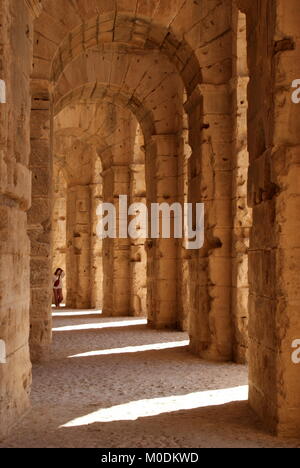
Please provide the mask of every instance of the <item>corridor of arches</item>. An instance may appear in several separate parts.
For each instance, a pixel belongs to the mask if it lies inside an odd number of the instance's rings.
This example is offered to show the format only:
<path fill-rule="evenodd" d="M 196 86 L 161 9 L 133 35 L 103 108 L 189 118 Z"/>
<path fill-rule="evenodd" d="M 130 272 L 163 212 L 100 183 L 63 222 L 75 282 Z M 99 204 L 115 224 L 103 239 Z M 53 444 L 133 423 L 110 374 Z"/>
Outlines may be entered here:
<path fill-rule="evenodd" d="M 6 103 L 1 104 L 1 218 L 0 225 L 1 257 L 0 338 L 6 345 L 6 362 L 0 365 L 0 435 L 9 446 L 64 446 L 127 446 L 131 444 L 166 446 L 273 446 L 297 444 L 272 438 L 269 434 L 297 437 L 300 433 L 300 373 L 291 358 L 293 341 L 300 338 L 298 254 L 299 140 L 298 117 L 289 96 L 290 84 L 297 73 L 300 14 L 295 6 L 287 7 L 283 0 L 195 0 L 1 0 L 0 11 L 3 20 L 0 35 L 4 55 L 0 68 L 6 87 Z M 118 206 L 122 196 L 137 207 L 145 204 L 150 214 L 153 204 L 205 204 L 204 245 L 199 249 L 190 249 L 186 233 L 180 238 L 172 231 L 170 238 L 143 236 L 131 237 L 99 238 L 97 210 L 102 203 L 111 203 L 116 209 L 118 226 L 123 221 Z M 66 273 L 63 290 L 65 307 L 57 310 L 52 307 L 52 273 L 60 266 Z M 120 421 L 130 421 L 127 437 L 121 429 Z M 215 421 L 224 421 L 222 432 Z M 19 420 L 32 405 L 24 420 Z"/>

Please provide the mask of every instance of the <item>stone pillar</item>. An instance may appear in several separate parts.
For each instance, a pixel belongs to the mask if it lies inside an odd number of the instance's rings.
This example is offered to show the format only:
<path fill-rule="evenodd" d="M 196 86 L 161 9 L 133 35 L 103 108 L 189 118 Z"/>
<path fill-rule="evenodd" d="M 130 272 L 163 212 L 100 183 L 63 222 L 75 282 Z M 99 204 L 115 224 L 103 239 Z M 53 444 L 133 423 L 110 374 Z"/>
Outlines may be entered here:
<path fill-rule="evenodd" d="M 246 30 L 246 15 L 233 9 L 233 28 L 235 24 L 235 40 L 233 40 L 233 56 L 237 58 L 234 63 L 234 76 L 231 82 L 233 113 L 236 117 L 233 135 L 232 167 L 233 173 L 232 185 L 233 193 L 232 209 L 233 217 L 232 254 L 233 261 L 232 276 L 232 312 L 234 331 L 234 341 L 233 345 L 234 361 L 240 363 L 246 363 L 248 354 L 248 307 L 249 291 L 248 268 L 248 256 L 250 229 L 252 225 L 252 212 L 247 203 L 247 185 L 249 161 L 247 126 L 247 115 L 248 103 L 247 90 L 249 79 L 249 73 L 247 63 Z"/>
<path fill-rule="evenodd" d="M 299 45 L 300 10 L 298 2 L 279 0 L 275 2 L 261 1 L 247 3 L 247 33 L 250 80 L 249 87 L 248 138 L 250 161 L 248 184 L 248 200 L 253 209 L 253 226 L 250 239 L 249 266 L 250 297 L 249 316 L 249 364 L 250 404 L 269 429 L 280 435 L 300 436 L 300 367 L 292 358 L 294 340 L 300 340 L 299 306 L 300 276 L 299 272 L 300 258 L 299 228 L 300 132 L 299 120 L 300 106 L 292 102 L 292 81 L 300 78 Z M 268 28 L 264 19 L 268 18 Z"/>
<path fill-rule="evenodd" d="M 97 236 L 97 227 L 98 221 L 97 210 L 98 206 L 103 200 L 103 191 L 102 180 L 97 183 L 91 185 L 91 220 L 92 224 L 91 229 L 91 296 L 91 308 L 101 310 L 103 309 L 103 242 Z"/>
<path fill-rule="evenodd" d="M 208 274 L 208 254 L 206 250 L 202 249 L 200 250 L 186 250 L 185 254 L 188 260 L 189 294 L 189 333 L 192 352 L 201 356 L 209 348 L 211 341 L 211 336 L 209 323 L 210 301 L 208 286 L 209 281 Z M 202 155 L 202 141 L 204 128 L 203 115 L 203 105 L 201 93 L 198 89 L 190 96 L 185 104 L 185 110 L 188 116 L 189 138 L 189 144 L 191 148 L 191 153 L 188 165 L 188 178 L 187 201 L 194 204 L 196 203 L 206 201 L 205 197 L 209 182 L 210 172 L 202 169 L 203 160 Z M 207 205 L 205 205 L 205 229 L 207 226 Z M 206 240 L 206 231 L 205 233 L 205 242 Z"/>
<path fill-rule="evenodd" d="M 31 141 L 30 168 L 32 172 L 32 205 L 28 215 L 28 232 L 31 242 L 31 323 L 30 344 L 31 356 L 34 361 L 46 359 L 48 354 L 52 336 L 51 306 L 52 300 L 52 258 L 51 254 L 52 208 L 52 199 L 53 195 L 52 184 L 52 155 L 51 124 L 52 118 L 51 101 L 46 82 L 32 81 Z"/>
<path fill-rule="evenodd" d="M 147 242 L 148 264 L 148 317 L 149 325 L 156 329 L 165 328 L 176 328 L 178 323 L 177 308 L 177 271 L 178 249 L 178 239 L 174 239 L 173 230 L 171 228 L 171 239 L 161 239 L 161 228 L 160 231 L 160 239 L 152 239 Z M 151 203 L 166 203 L 170 205 L 178 201 L 177 195 L 178 193 L 178 140 L 176 135 L 152 135 L 152 147 L 147 149 L 147 164 L 148 166 L 146 175 L 148 208 L 151 214 Z M 155 150 L 155 155 L 149 156 Z"/>
<path fill-rule="evenodd" d="M 179 244 L 178 280 L 178 284 L 177 289 L 179 326 L 180 330 L 189 332 L 190 327 L 191 305 L 190 285 L 191 287 L 190 268 L 190 261 L 192 257 L 191 252 L 186 249 L 186 240 L 184 237 Z M 180 148 L 178 156 L 178 194 L 180 202 L 183 204 L 188 202 L 189 176 L 189 162 L 192 151 L 189 142 L 188 116 L 183 109 L 182 131 L 180 141 Z"/>
<path fill-rule="evenodd" d="M 31 202 L 31 174 L 28 168 L 30 149 L 29 121 L 30 117 L 30 92 L 29 79 L 31 70 L 32 50 L 32 20 L 25 2 L 17 0 L 0 0 L 0 45 L 1 49 L 0 78 L 5 84 L 5 94 L 2 86 L 0 109 L 0 292 L 0 332 L 1 348 L 0 371 L 0 438 L 5 437 L 29 406 L 29 396 L 31 384 L 31 367 L 28 342 L 29 338 L 30 271 L 30 246 L 27 234 L 27 218 L 26 214 Z"/>
<path fill-rule="evenodd" d="M 116 239 L 112 239 L 108 238 L 103 241 L 104 273 L 104 305 L 103 314 L 106 316 L 112 316 L 116 317 L 129 315 L 130 307 L 130 270 L 129 265 L 130 243 L 130 239 L 120 239 L 118 235 Z M 117 222 L 117 232 L 118 234 L 119 216 L 118 208 L 120 195 L 129 195 L 130 191 L 130 174 L 128 165 L 114 165 L 103 172 L 104 203 L 112 203 L 116 206 Z"/>
<path fill-rule="evenodd" d="M 139 239 L 131 239 L 130 258 L 130 315 L 135 316 L 147 316 L 147 256 L 145 246 L 146 239 L 141 238 Z M 133 164 L 130 166 L 131 174 L 131 203 L 141 203 L 146 205 L 146 192 L 145 169 L 145 164 Z"/>
<path fill-rule="evenodd" d="M 67 307 L 77 309 L 87 309 L 91 308 L 91 281 L 90 277 L 91 271 L 91 191 L 89 185 L 80 185 L 68 187 L 67 205 L 67 276 Z"/>
<path fill-rule="evenodd" d="M 202 202 L 205 206 L 205 243 L 202 249 L 195 251 L 190 251 L 191 305 L 190 330 L 191 350 L 205 359 L 220 361 L 232 360 L 233 341 L 231 309 L 232 265 L 231 247 L 232 233 L 232 178 L 231 163 L 232 141 L 231 98 L 229 84 L 210 84 L 204 83 L 199 85 L 188 99 L 185 108 L 189 116 L 190 142 L 192 150 L 189 166 L 189 202 L 194 204 Z M 228 52 L 225 48 L 224 55 Z"/>

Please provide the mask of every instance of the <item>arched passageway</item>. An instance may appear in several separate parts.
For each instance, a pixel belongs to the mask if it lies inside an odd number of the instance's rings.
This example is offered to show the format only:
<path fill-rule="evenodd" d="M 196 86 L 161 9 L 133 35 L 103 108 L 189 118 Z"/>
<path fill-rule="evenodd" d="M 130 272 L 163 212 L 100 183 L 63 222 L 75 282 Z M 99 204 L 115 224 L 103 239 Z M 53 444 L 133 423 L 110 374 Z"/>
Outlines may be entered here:
<path fill-rule="evenodd" d="M 127 110 L 109 103 L 96 100 L 67 106 L 55 118 L 54 130 L 56 155 L 54 166 L 65 172 L 67 180 L 66 205 L 66 228 L 64 233 L 66 249 L 65 271 L 67 275 L 66 304 L 69 308 L 87 308 L 98 309 L 104 316 L 147 316 L 146 304 L 147 274 L 147 265 L 145 244 L 146 238 L 131 239 L 101 239 L 97 233 L 97 228 L 99 221 L 97 214 L 98 207 L 103 203 L 112 203 L 118 206 L 119 196 L 127 196 L 128 204 L 145 203 L 146 192 L 145 169 L 145 150 L 143 134 L 134 116 Z M 54 256 L 53 272 L 59 266 L 58 259 Z"/>
<path fill-rule="evenodd" d="M 5 434 L 28 406 L 31 386 L 31 363 L 39 363 L 48 373 L 53 365 L 52 272 L 58 262 L 66 267 L 66 303 L 73 309 L 101 309 L 106 319 L 147 316 L 148 334 L 185 333 L 189 343 L 185 358 L 205 367 L 208 362 L 249 364 L 249 405 L 273 433 L 299 436 L 300 381 L 297 365 L 292 358 L 293 347 L 300 337 L 298 256 L 299 138 L 297 112 L 289 93 L 292 80 L 297 78 L 300 11 L 283 0 L 277 2 L 241 0 L 199 1 L 185 0 L 149 2 L 142 0 L 133 1 L 3 0 L 0 7 L 3 20 L 0 35 L 3 52 L 1 84 L 0 198 L 1 210 L 0 238 L 1 255 L 0 338 L 5 354 L 0 365 L 0 434 Z M 205 203 L 205 234 L 202 249 L 188 249 L 187 238 L 130 239 L 126 238 L 98 239 L 96 208 L 102 201 L 116 205 L 121 194 L 136 203 L 145 202 L 149 210 L 153 203 Z M 60 336 L 54 325 L 54 346 Z"/>

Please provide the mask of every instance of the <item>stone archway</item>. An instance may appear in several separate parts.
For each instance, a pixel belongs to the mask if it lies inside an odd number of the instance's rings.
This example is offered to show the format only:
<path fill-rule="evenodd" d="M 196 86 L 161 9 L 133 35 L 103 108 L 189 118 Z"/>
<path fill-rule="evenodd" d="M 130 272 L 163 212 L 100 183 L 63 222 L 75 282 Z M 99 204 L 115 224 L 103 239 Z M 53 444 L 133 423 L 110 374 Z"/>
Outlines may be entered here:
<path fill-rule="evenodd" d="M 176 91 L 172 81 L 181 68 L 179 80 L 185 84 L 188 98 L 186 108 L 195 115 L 195 120 L 191 119 L 191 134 L 201 133 L 207 127 L 201 127 L 203 97 L 213 95 L 221 99 L 226 93 L 226 86 L 215 87 L 208 85 L 196 88 L 202 76 L 198 65 L 192 66 L 194 55 L 190 55 L 190 48 L 185 46 L 185 41 L 178 45 L 178 52 L 183 48 L 190 58 L 180 68 L 175 56 L 169 53 L 173 33 L 168 32 L 163 43 L 166 47 L 158 49 L 156 44 L 146 47 L 142 46 L 136 57 L 138 47 L 129 41 L 125 45 L 113 40 L 109 45 L 103 40 L 100 48 L 93 38 L 83 54 L 80 47 L 73 51 L 68 49 L 66 62 L 61 61 L 62 54 L 66 55 L 64 51 L 57 55 L 56 62 L 62 63 L 65 68 L 52 74 L 58 79 L 53 91 L 55 109 L 65 105 L 75 97 L 82 99 L 89 98 L 103 98 L 109 96 L 114 100 L 116 92 L 123 105 L 130 105 L 139 120 L 146 139 L 151 142 L 145 146 L 150 155 L 156 153 L 153 144 L 159 147 L 161 160 L 167 156 L 177 156 L 178 148 L 178 126 L 175 119 L 172 124 L 170 116 L 176 115 L 178 111 L 176 105 Z M 198 331 L 202 326 L 197 317 L 199 307 L 204 307 L 204 321 L 208 320 L 209 311 L 208 309 L 211 299 L 209 292 L 210 282 L 209 277 L 203 288 L 204 295 L 197 295 L 193 314 L 195 318 L 195 333 L 190 334 L 193 342 L 192 349 L 200 355 L 214 359 L 231 359 L 232 353 L 230 314 L 230 293 L 226 296 L 225 308 L 221 288 L 217 292 L 216 305 L 214 314 L 210 314 L 210 320 L 217 323 L 207 327 L 208 338 L 204 338 L 204 346 L 199 346 Z M 149 294 L 149 305 L 155 316 L 159 316 L 156 311 L 158 307 L 168 319 L 159 320 L 151 318 L 151 322 L 160 327 L 168 325 L 176 326 L 179 322 L 177 315 L 177 271 L 178 245 L 174 245 L 168 254 L 165 265 L 159 274 L 161 292 Z M 152 195 L 152 201 L 156 201 L 157 197 L 164 201 L 166 196 L 171 201 L 177 199 L 178 191 L 176 179 L 169 175 L 165 179 L 170 185 L 170 194 L 165 192 L 166 182 L 158 181 L 158 193 Z M 219 107 L 203 109 L 214 115 L 219 114 L 219 119 L 216 123 L 215 134 L 219 132 L 219 122 L 224 116 L 221 105 L 221 112 Z M 222 333 L 217 333 L 219 320 L 223 323 L 226 315 L 228 333 L 222 337 Z M 222 261 L 223 272 L 228 276 L 231 270 L 230 254 L 226 259 Z M 194 153 L 196 159 L 201 157 L 200 139 L 197 135 Z M 149 270 L 154 276 L 150 281 L 149 292 L 157 283 L 156 272 L 152 265 Z M 205 268 L 216 270 L 218 260 L 211 257 Z M 128 66 L 126 76 L 121 72 L 126 58 L 133 56 Z M 168 290 L 168 299 L 156 301 L 150 298 L 158 298 Z M 170 62 L 164 61 L 164 69 L 160 58 L 162 54 L 171 58 Z M 108 66 L 111 81 L 105 84 L 104 81 Z M 225 141 L 220 131 L 220 141 L 229 147 L 232 140 Z M 199 192 L 190 198 L 194 202 L 202 198 Z M 163 257 L 164 245 L 158 248 L 158 256 Z M 173 275 L 169 282 L 165 274 L 166 269 Z M 196 183 L 199 173 L 191 178 L 191 183 Z M 141 104 L 145 98 L 148 103 L 148 110 Z M 147 90 L 152 88 L 150 82 L 153 82 L 153 90 L 147 97 Z M 135 85 L 134 94 L 129 87 L 129 83 Z M 222 282 L 217 277 L 216 281 L 223 287 Z M 165 77 L 160 73 L 165 69 Z M 120 84 L 122 77 L 126 81 Z M 154 115 L 149 118 L 149 111 Z M 158 26 L 156 33 L 162 28 Z M 206 353 L 207 346 L 211 349 Z M 191 273 L 192 281 L 195 276 Z M 198 291 L 197 280 L 195 286 Z M 158 64 L 161 69 L 158 73 Z"/>
<path fill-rule="evenodd" d="M 31 349 L 33 361 L 47 357 L 51 340 L 50 306 L 52 214 L 53 119 L 55 111 L 77 100 L 108 99 L 129 108 L 136 117 L 144 135 L 149 180 L 148 201 L 182 199 L 183 191 L 178 185 L 181 169 L 177 163 L 182 127 L 182 95 L 186 93 L 185 111 L 188 118 L 188 136 L 191 153 L 189 160 L 188 197 L 190 201 L 204 201 L 206 205 L 206 243 L 203 250 L 190 256 L 188 269 L 191 349 L 200 356 L 214 360 L 230 360 L 234 358 L 233 274 L 232 242 L 233 238 L 232 185 L 234 174 L 228 163 L 237 150 L 234 138 L 237 121 L 232 105 L 236 97 L 234 66 L 236 62 L 236 4 L 246 14 L 249 76 L 248 145 L 250 162 L 248 190 L 248 203 L 253 210 L 253 225 L 250 236 L 249 263 L 250 296 L 249 323 L 250 404 L 272 431 L 292 435 L 299 432 L 299 370 L 291 359 L 291 345 L 299 336 L 298 214 L 299 140 L 298 111 L 290 99 L 290 85 L 298 71 L 299 13 L 293 2 L 260 0 L 253 2 L 247 0 L 210 2 L 186 0 L 160 2 L 154 9 L 145 2 L 119 2 L 52 0 L 2 0 L 3 26 L 0 33 L 3 46 L 2 79 L 6 85 L 7 102 L 2 107 L 0 154 L 1 174 L 1 279 L 6 286 L 0 300 L 1 319 L 0 327 L 9 355 L 7 367 L 1 367 L 1 420 L 8 427 L 27 406 L 31 378 L 28 348 L 29 320 L 29 280 L 31 284 Z M 178 275 L 178 245 L 156 242 L 149 254 L 149 307 L 153 314 L 150 319 L 154 326 L 178 326 L 177 302 L 183 299 L 176 294 Z M 26 231 L 31 241 L 31 257 Z"/>
<path fill-rule="evenodd" d="M 90 215 L 93 226 L 88 235 L 94 247 L 87 252 L 91 268 L 85 270 L 96 278 L 98 269 L 103 283 L 103 297 L 100 305 L 104 316 L 146 315 L 145 278 L 146 267 L 144 241 L 120 241 L 107 239 L 102 242 L 97 238 L 96 231 L 98 220 L 96 215 L 97 205 L 101 202 L 109 202 L 116 203 L 115 198 L 125 194 L 130 202 L 141 202 L 145 197 L 145 159 L 144 138 L 135 118 L 125 106 L 116 108 L 114 101 L 94 99 L 77 102 L 74 96 L 73 102 L 56 113 L 54 130 L 56 153 L 62 155 L 56 158 L 58 164 L 63 167 L 68 174 L 71 199 L 76 186 L 90 194 L 92 199 L 87 204 L 91 211 Z M 72 253 L 70 257 L 76 263 L 82 253 L 82 248 L 76 247 L 74 243 L 78 244 L 80 224 L 77 230 L 71 227 L 68 243 Z M 70 283 L 68 307 L 87 307 L 94 306 L 90 300 L 83 305 L 76 303 L 77 278 L 69 267 L 69 274 L 73 279 L 73 288 Z M 102 163 L 91 171 L 90 167 L 83 168 L 82 152 L 88 155 L 88 146 Z M 89 298 L 98 292 L 97 284 L 92 285 L 91 280 L 85 289 L 90 289 Z M 71 149 L 76 140 L 78 143 L 77 154 Z M 76 213 L 70 213 L 70 219 L 76 219 Z M 102 264 L 102 274 L 99 268 L 99 260 Z M 139 278 L 136 276 L 139 269 Z M 77 240 L 73 239 L 76 234 Z"/>

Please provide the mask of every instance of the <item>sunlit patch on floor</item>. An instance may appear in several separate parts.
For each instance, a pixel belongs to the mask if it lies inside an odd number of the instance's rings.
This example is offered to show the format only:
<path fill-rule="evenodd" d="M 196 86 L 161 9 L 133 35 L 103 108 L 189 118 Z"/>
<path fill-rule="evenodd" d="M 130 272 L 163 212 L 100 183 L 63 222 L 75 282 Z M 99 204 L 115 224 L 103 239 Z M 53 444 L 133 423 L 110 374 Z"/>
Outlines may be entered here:
<path fill-rule="evenodd" d="M 67 310 L 63 311 L 57 311 L 52 313 L 52 316 L 55 317 L 64 317 L 68 318 L 77 317 L 86 317 L 86 316 L 90 317 L 95 316 L 99 316 L 103 314 L 102 310 L 94 310 L 78 311 L 74 311 Z"/>
<path fill-rule="evenodd" d="M 146 351 L 159 350 L 184 347 L 189 345 L 190 341 L 188 339 L 183 341 L 176 342 L 160 343 L 147 345 L 137 346 L 132 346 L 120 348 L 100 350 L 93 351 L 85 353 L 69 356 L 69 358 L 73 358 L 88 357 L 106 355 L 119 354 L 132 353 L 136 353 Z"/>
<path fill-rule="evenodd" d="M 138 319 L 136 320 L 119 321 L 111 322 L 105 322 L 95 323 L 83 324 L 67 326 L 58 327 L 53 328 L 53 332 L 76 331 L 94 329 L 114 328 L 119 327 L 128 327 L 138 325 L 146 325 L 147 323 L 147 319 Z"/>
<path fill-rule="evenodd" d="M 248 398 L 248 386 L 240 386 L 231 388 L 193 393 L 185 395 L 134 401 L 125 404 L 114 406 L 110 408 L 103 408 L 79 418 L 77 418 L 61 426 L 62 427 L 72 427 L 83 426 L 103 422 L 110 422 L 136 420 L 139 418 L 155 416 L 166 413 L 195 409 L 203 407 L 222 405 L 238 401 L 246 401 Z"/>

